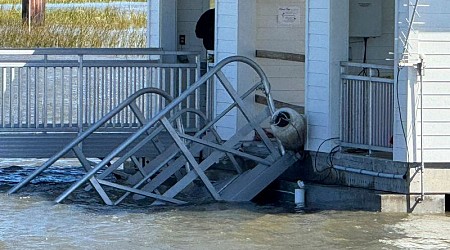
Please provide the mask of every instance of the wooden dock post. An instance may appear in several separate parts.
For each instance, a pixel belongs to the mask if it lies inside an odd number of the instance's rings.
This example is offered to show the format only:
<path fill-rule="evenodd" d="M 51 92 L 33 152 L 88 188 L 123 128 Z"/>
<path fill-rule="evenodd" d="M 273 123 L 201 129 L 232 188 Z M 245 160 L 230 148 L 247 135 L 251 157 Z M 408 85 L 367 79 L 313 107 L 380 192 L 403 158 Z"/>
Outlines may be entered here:
<path fill-rule="evenodd" d="M 44 24 L 45 16 L 45 5 L 46 1 L 44 0 L 22 0 L 22 19 L 23 23 L 30 25 L 35 24 L 35 25 L 39 25 Z"/>

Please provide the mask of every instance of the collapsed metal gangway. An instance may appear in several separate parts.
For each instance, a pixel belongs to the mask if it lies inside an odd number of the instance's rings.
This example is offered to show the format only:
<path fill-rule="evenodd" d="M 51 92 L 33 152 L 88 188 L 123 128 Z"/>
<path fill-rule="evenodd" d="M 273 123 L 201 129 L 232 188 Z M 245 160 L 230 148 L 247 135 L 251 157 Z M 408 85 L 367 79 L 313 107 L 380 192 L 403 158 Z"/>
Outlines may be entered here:
<path fill-rule="evenodd" d="M 294 152 L 285 152 L 280 142 L 269 138 L 260 125 L 272 116 L 275 110 L 270 92 L 270 85 L 264 73 L 256 63 L 246 57 L 234 56 L 223 60 L 175 99 L 162 90 L 154 88 L 147 88 L 139 90 L 82 133 L 70 143 L 10 190 L 7 194 L 13 194 L 28 184 L 65 155 L 72 152 L 86 170 L 86 174 L 56 198 L 56 202 L 61 202 L 75 191 L 83 186 L 86 191 L 94 189 L 107 205 L 116 205 L 130 197 L 147 197 L 152 199 L 154 204 L 166 203 L 181 204 L 187 203 L 177 196 L 198 178 L 215 200 L 234 201 L 247 201 L 252 199 L 290 166 L 298 160 Z M 82 143 L 122 110 L 129 108 L 140 123 L 139 129 L 99 162 L 93 162 L 83 154 Z M 215 76 L 234 102 L 210 120 L 200 111 L 191 108 L 183 109 L 182 103 Z M 247 64 L 255 71 L 260 81 L 240 96 L 222 71 L 224 66 L 237 62 Z M 215 129 L 218 122 L 231 112 L 239 111 L 248 123 L 238 129 L 236 133 L 225 141 L 221 139 Z M 135 100 L 149 94 L 156 94 L 166 101 L 166 107 L 151 117 L 146 117 L 137 105 Z M 243 100 L 257 89 L 263 89 L 269 105 L 258 114 Z M 187 113 L 200 117 L 203 121 L 195 134 L 184 132 L 179 118 Z M 254 132 L 258 137 L 264 150 L 264 154 L 243 150 L 243 138 Z M 219 180 L 209 172 L 219 162 L 227 161 L 232 168 L 232 173 Z M 151 145 L 157 150 L 157 155 L 140 162 L 134 154 L 140 150 Z M 123 167 L 123 163 L 131 162 L 135 164 L 137 171 L 122 178 L 114 178 Z M 115 195 L 109 195 L 114 190 Z"/>

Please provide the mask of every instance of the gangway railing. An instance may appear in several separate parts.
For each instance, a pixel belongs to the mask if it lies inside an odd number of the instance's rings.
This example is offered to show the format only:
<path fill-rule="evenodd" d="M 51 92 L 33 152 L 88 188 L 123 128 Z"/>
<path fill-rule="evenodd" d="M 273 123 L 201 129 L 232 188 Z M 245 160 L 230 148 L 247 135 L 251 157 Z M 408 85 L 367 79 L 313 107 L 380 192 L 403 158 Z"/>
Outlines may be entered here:
<path fill-rule="evenodd" d="M 155 87 L 166 91 L 172 96 L 177 96 L 198 79 L 200 75 L 199 53 L 195 52 L 171 51 L 164 51 L 160 49 L 141 49 L 91 48 L 87 49 L 44 48 L 31 50 L 0 49 L 0 100 L 1 104 L 0 117 L 0 131 L 8 131 L 12 128 L 24 130 L 30 128 L 34 131 L 53 131 L 58 128 L 65 129 L 87 127 L 93 124 L 135 91 L 147 87 Z M 125 112 L 105 125 L 111 127 L 129 127 L 136 123 L 135 119 Z M 164 107 L 162 101 L 156 97 L 148 100 L 143 100 L 144 112 L 151 114 L 158 112 Z M 199 109 L 202 102 L 200 92 L 196 91 L 183 105 Z M 177 63 L 176 56 L 190 57 L 190 63 Z M 192 121 L 188 121 L 193 128 L 196 124 Z"/>
<path fill-rule="evenodd" d="M 363 63 L 341 62 L 341 113 L 340 134 L 341 146 L 348 148 L 365 149 L 370 151 L 377 151 L 392 152 L 394 115 L 394 87 L 393 66 L 368 64 Z"/>
<path fill-rule="evenodd" d="M 283 148 L 274 141 L 270 140 L 260 125 L 274 113 L 274 106 L 270 91 L 270 85 L 264 73 L 258 65 L 248 58 L 235 56 L 223 60 L 179 96 L 169 103 L 159 112 L 150 117 L 144 118 L 143 114 L 135 104 L 134 100 L 145 93 L 158 93 L 166 99 L 171 98 L 161 90 L 151 89 L 145 89 L 138 91 L 85 131 L 62 150 L 47 161 L 21 182 L 8 191 L 8 195 L 14 193 L 29 183 L 72 149 L 80 162 L 86 169 L 87 173 L 58 197 L 55 202 L 61 202 L 76 190 L 89 181 L 89 189 L 94 188 L 107 205 L 118 204 L 130 195 L 150 197 L 155 200 L 154 204 L 165 202 L 180 204 L 187 202 L 175 197 L 197 178 L 201 180 L 212 197 L 216 200 L 238 201 L 249 200 L 254 197 L 297 160 L 292 152 L 284 152 Z M 194 135 L 189 134 L 173 125 L 181 113 L 197 113 L 190 110 L 180 110 L 179 105 L 200 88 L 215 75 L 233 101 L 224 111 L 204 123 Z M 84 140 L 128 105 L 138 118 L 141 125 L 139 129 L 98 163 L 88 161 L 78 146 Z M 138 150 L 146 146 L 148 142 L 156 143 L 155 139 L 163 133 L 168 133 L 171 139 L 170 145 L 158 148 L 159 154 L 143 166 L 138 166 L 139 171 L 135 174 L 127 177 L 126 183 L 113 182 L 109 177 L 122 164 Z M 230 63 L 242 62 L 252 67 L 261 80 L 242 95 L 238 94 L 222 71 L 223 67 Z M 248 122 L 226 141 L 219 140 L 215 131 L 216 123 L 236 107 Z M 251 110 L 251 106 L 245 103 L 243 99 L 259 88 L 263 88 L 267 98 L 269 107 L 265 109 L 257 115 Z M 251 132 L 256 132 L 268 152 L 263 156 L 253 154 L 242 150 L 242 140 Z M 212 181 L 208 169 L 224 159 L 229 160 L 234 167 L 234 174 L 230 177 L 220 181 Z M 125 193 L 115 201 L 111 200 L 103 187 L 107 187 L 119 190 Z M 170 178 L 178 179 L 176 183 L 160 192 L 159 188 L 167 183 Z M 205 149 L 213 149 L 210 153 L 202 157 L 197 156 Z M 247 159 L 244 164 L 236 158 Z M 112 164 L 109 164 L 120 155 L 122 156 Z M 195 115 L 205 119 L 206 115 Z M 254 164 L 248 164 L 249 160 Z"/>
<path fill-rule="evenodd" d="M 79 133 L 99 120 L 111 110 L 133 93 L 141 89 L 151 87 L 163 90 L 175 98 L 200 78 L 200 57 L 198 52 L 173 51 L 145 48 L 41 48 L 37 49 L 0 49 L 0 135 L 0 157 L 27 157 L 48 158 L 63 146 L 59 142 L 69 142 Z M 98 130 L 105 132 L 128 132 L 139 127 L 139 123 L 128 107 Z M 183 102 L 179 104 L 181 108 L 194 108 L 204 111 L 211 105 L 206 97 L 207 88 L 211 87 L 206 85 L 192 94 Z M 151 116 L 164 108 L 165 103 L 162 98 L 156 95 L 149 95 L 136 102 L 146 116 Z M 195 130 L 200 121 L 196 115 L 185 114 L 181 117 L 185 130 Z M 18 140 L 23 144 L 30 145 L 18 152 L 15 146 Z M 88 154 L 92 157 L 99 157 L 103 154 L 94 150 Z M 51 147 L 46 150 L 40 150 L 42 143 L 48 143 Z M 178 57 L 188 59 L 179 62 Z"/>

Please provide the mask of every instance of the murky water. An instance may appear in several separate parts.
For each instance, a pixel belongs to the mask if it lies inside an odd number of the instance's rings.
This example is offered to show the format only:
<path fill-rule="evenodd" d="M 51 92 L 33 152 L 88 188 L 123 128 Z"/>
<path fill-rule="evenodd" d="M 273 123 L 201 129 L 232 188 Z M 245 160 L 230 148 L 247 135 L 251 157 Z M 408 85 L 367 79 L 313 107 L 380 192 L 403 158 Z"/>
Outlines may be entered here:
<path fill-rule="evenodd" d="M 129 203 L 121 206 L 111 207 L 101 204 L 95 195 L 81 191 L 64 204 L 56 204 L 51 201 L 83 173 L 77 168 L 66 168 L 56 167 L 49 170 L 34 184 L 14 195 L 8 196 L 4 192 L 25 175 L 31 171 L 32 167 L 9 167 L 14 161 L 2 162 L 0 174 L 0 249 L 349 249 L 450 249 L 450 216 L 440 215 L 415 215 L 374 213 L 370 212 L 312 211 L 304 213 L 295 213 L 291 206 L 258 205 L 251 203 L 208 203 L 185 206 L 150 207 L 145 204 Z M 37 163 L 31 159 L 29 163 Z"/>

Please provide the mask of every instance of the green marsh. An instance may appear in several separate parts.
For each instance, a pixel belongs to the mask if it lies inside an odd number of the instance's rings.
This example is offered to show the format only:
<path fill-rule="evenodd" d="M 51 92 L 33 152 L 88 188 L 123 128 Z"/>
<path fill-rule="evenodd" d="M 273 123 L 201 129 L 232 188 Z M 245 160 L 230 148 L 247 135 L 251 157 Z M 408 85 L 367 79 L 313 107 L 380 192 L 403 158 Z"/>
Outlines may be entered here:
<path fill-rule="evenodd" d="M 29 27 L 21 22 L 21 9 L 2 9 L 0 6 L 0 47 L 9 48 L 44 47 L 145 47 L 146 41 L 145 30 L 147 17 L 145 12 L 126 12 L 116 8 L 109 8 L 103 9 L 89 8 L 51 9 L 46 11 L 45 21 L 45 25 L 37 25 Z"/>

